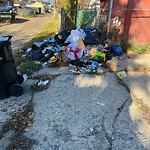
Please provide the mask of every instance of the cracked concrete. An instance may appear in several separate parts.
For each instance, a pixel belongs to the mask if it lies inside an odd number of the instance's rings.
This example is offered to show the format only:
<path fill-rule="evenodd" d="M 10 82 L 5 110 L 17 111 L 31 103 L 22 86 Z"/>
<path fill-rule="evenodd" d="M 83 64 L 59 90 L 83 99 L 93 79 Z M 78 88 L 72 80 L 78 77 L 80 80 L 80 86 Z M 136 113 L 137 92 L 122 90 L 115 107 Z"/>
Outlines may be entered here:
<path fill-rule="evenodd" d="M 68 149 L 72 150 L 79 149 L 87 150 L 112 149 L 117 149 L 118 146 L 121 149 L 141 149 L 149 149 L 149 144 L 145 148 L 140 142 L 136 135 L 138 132 L 137 130 L 136 133 L 134 128 L 127 128 L 126 131 L 123 127 L 119 132 L 117 126 L 123 126 L 120 121 L 118 125 L 118 121 L 126 109 L 129 109 L 132 100 L 130 94 L 127 89 L 118 83 L 116 77 L 112 74 L 108 73 L 103 76 L 99 76 L 81 75 L 77 76 L 71 75 L 60 75 L 58 78 L 51 82 L 49 89 L 39 93 L 35 93 L 34 102 L 36 106 L 35 111 L 35 117 L 36 119 L 33 125 L 30 129 L 25 135 L 34 139 L 38 139 L 38 145 L 34 145 L 33 149 L 39 150 L 42 149 L 60 149 L 64 150 Z M 129 112 L 126 112 L 126 121 L 131 127 L 136 126 L 131 120 Z M 121 144 L 116 145 L 116 141 L 118 141 L 119 135 L 122 138 L 120 139 Z M 129 146 L 128 143 L 132 143 Z M 42 100 L 40 97 L 43 96 Z"/>
<path fill-rule="evenodd" d="M 117 149 L 126 150 L 146 150 L 150 149 L 150 140 L 149 127 L 143 116 L 142 112 L 139 108 L 139 104 L 135 103 L 132 99 L 130 94 L 126 87 L 118 83 L 116 76 L 112 73 L 107 73 L 100 76 L 84 75 L 77 75 L 67 74 L 66 69 L 54 68 L 55 72 L 53 72 L 51 68 L 46 68 L 36 73 L 36 75 L 47 74 L 60 74 L 57 78 L 51 81 L 49 88 L 40 92 L 34 93 L 33 102 L 35 106 L 34 111 L 34 120 L 33 125 L 28 128 L 24 135 L 31 139 L 33 139 L 37 141 L 31 149 L 34 150 L 39 150 L 43 149 L 48 150 L 74 150 L 78 149 L 87 150 L 119 150 Z M 37 81 L 32 80 L 28 80 L 24 84 L 25 88 L 23 97 L 15 98 L 20 100 L 18 104 L 23 104 L 24 101 L 27 102 L 27 94 L 31 99 L 30 86 Z M 12 108 L 14 104 L 10 102 L 11 108 L 4 103 L 7 100 L 2 100 L 0 104 L 3 109 L 7 106 L 6 112 Z M 7 142 L 3 138 L 0 142 L 3 146 L 3 149 L 8 144 L 10 139 L 8 137 Z M 12 115 L 9 114 L 7 118 L 8 118 Z M 3 120 L 5 117 L 0 116 Z"/>
<path fill-rule="evenodd" d="M 150 150 L 150 126 L 146 116 L 148 116 L 149 112 L 144 110 L 141 102 L 145 102 L 145 105 L 149 106 L 149 73 L 129 72 L 123 82 L 118 80 L 113 73 L 107 73 L 101 76 L 83 75 L 73 75 L 68 72 L 68 67 L 56 68 L 47 68 L 45 67 L 36 74 L 59 74 L 59 76 L 51 82 L 49 88 L 40 92 L 37 92 L 33 95 L 30 87 L 37 81 L 35 80 L 28 80 L 22 85 L 24 88 L 24 94 L 21 96 L 16 98 L 12 97 L 0 101 L 0 133 L 6 121 L 10 119 L 13 113 L 17 112 L 31 100 L 32 100 L 35 106 L 34 111 L 34 120 L 33 125 L 29 127 L 24 134 L 24 136 L 37 141 L 31 149 L 32 150 L 107 150 Z M 135 65 L 135 67 L 146 65 L 149 67 L 149 56 L 146 56 L 146 64 L 142 60 L 143 56 L 137 56 L 139 58 L 133 57 L 127 60 L 123 59 L 126 71 L 130 65 Z M 0 138 L 0 150 L 4 150 L 10 142 L 14 134 L 10 129 L 4 136 Z M 19 48 L 20 44 L 18 42 L 25 42 L 19 39 L 16 42 L 16 48 L 13 44 L 14 49 Z M 23 33 L 21 28 L 18 38 L 22 38 Z M 124 70 L 123 66 L 121 63 L 116 62 L 118 66 L 120 64 L 121 70 Z M 16 28 L 12 28 L 14 35 L 17 35 Z M 34 35 L 28 34 L 27 39 L 28 39 Z M 140 98 L 138 101 L 133 96 Z M 7 33 L 2 30 L 0 32 Z M 144 98 L 141 94 L 145 94 Z M 30 27 L 30 32 L 33 30 Z"/>

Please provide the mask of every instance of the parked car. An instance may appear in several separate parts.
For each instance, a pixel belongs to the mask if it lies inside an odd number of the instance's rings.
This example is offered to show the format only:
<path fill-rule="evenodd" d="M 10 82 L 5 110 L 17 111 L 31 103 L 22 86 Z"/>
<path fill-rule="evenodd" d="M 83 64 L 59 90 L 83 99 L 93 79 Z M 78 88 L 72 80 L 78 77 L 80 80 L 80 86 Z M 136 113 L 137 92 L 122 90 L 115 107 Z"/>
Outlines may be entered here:
<path fill-rule="evenodd" d="M 46 5 L 44 7 L 45 12 L 50 13 L 52 12 L 52 8 L 50 6 Z"/>

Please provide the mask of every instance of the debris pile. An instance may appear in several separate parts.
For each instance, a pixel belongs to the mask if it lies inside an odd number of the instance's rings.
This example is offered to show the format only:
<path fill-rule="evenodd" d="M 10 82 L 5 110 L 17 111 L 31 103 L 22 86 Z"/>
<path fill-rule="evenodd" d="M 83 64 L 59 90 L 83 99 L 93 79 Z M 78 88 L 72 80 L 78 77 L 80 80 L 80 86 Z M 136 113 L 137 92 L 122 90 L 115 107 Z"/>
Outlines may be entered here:
<path fill-rule="evenodd" d="M 122 54 L 122 49 L 120 45 L 113 45 L 109 39 L 104 39 L 103 33 L 93 29 L 86 29 L 84 30 L 80 28 L 76 28 L 78 29 L 72 30 L 69 33 L 67 30 L 63 30 L 58 33 L 53 37 L 49 37 L 43 41 L 37 42 L 36 42 L 29 48 L 25 50 L 25 55 L 22 56 L 25 57 L 28 55 L 32 58 L 33 61 L 39 61 L 43 63 L 43 66 L 47 65 L 48 67 L 59 66 L 59 67 L 68 65 L 71 67 L 70 71 L 77 74 L 80 73 L 96 73 L 100 74 L 104 72 L 102 67 L 106 64 L 107 61 L 112 59 L 112 57 L 117 56 L 121 56 Z"/>

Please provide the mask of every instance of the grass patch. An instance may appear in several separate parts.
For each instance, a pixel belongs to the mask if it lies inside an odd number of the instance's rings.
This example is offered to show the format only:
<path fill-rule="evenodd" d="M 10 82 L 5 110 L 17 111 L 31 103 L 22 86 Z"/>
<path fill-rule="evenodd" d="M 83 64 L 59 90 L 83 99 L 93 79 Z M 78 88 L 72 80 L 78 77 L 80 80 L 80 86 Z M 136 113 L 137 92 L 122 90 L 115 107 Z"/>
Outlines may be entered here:
<path fill-rule="evenodd" d="M 34 62 L 29 55 L 26 55 L 26 57 L 22 57 L 22 55 L 26 54 L 24 52 L 25 49 L 32 46 L 34 42 L 41 41 L 45 39 L 50 36 L 54 36 L 56 32 L 60 31 L 59 30 L 60 24 L 60 20 L 57 16 L 57 18 L 54 18 L 53 15 L 50 19 L 50 23 L 44 28 L 43 29 L 43 30 L 32 39 L 24 45 L 22 49 L 24 50 L 21 52 L 16 53 L 14 57 L 15 57 L 15 62 L 17 69 L 18 70 L 23 74 L 31 75 L 32 74 L 36 71 L 40 70 L 42 68 L 42 64 L 39 62 Z"/>
<path fill-rule="evenodd" d="M 25 53 L 19 52 L 15 55 L 15 62 L 17 69 L 18 70 L 23 74 L 31 75 L 32 74 L 36 71 L 40 70 L 42 68 L 42 64 L 39 62 L 34 62 L 28 54 L 26 57 L 22 57 L 22 55 Z"/>
<path fill-rule="evenodd" d="M 132 47 L 128 50 L 136 53 L 149 53 L 150 51 L 150 44 L 144 44 L 142 45 L 134 44 L 130 46 Z"/>
<path fill-rule="evenodd" d="M 50 19 L 51 22 L 44 28 L 43 29 L 40 33 L 39 33 L 32 39 L 24 45 L 22 49 L 25 49 L 32 46 L 34 42 L 41 41 L 47 38 L 47 37 L 54 36 L 57 31 L 58 33 L 60 26 L 60 18 L 58 17 L 54 18 L 53 15 Z"/>
<path fill-rule="evenodd" d="M 133 43 L 135 44 L 128 43 L 124 41 L 122 41 L 121 44 L 122 47 L 124 52 L 129 52 L 133 53 L 138 54 L 150 53 L 150 43 L 148 44 L 137 44 Z"/>

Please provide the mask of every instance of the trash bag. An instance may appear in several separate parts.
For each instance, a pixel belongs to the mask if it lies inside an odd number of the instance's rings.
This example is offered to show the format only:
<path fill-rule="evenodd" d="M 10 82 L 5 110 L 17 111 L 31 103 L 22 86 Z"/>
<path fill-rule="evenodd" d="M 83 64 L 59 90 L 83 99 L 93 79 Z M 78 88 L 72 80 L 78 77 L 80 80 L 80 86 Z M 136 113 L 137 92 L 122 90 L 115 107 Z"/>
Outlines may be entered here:
<path fill-rule="evenodd" d="M 57 34 L 54 36 L 55 42 L 58 44 L 63 44 L 66 40 L 69 35 L 69 32 L 67 30 L 63 30 L 61 31 Z"/>
<path fill-rule="evenodd" d="M 33 61 L 38 61 L 43 57 L 43 53 L 42 55 L 41 53 L 34 50 L 31 50 L 29 53 L 29 54 L 31 57 Z"/>
<path fill-rule="evenodd" d="M 97 31 L 90 33 L 85 36 L 85 45 L 93 45 L 102 44 L 103 42 L 103 36 L 101 32 Z"/>
<path fill-rule="evenodd" d="M 65 42 L 66 43 L 70 43 L 72 47 L 77 47 L 78 46 L 78 42 L 76 42 L 80 39 L 84 39 L 86 35 L 84 31 L 80 28 L 78 28 L 74 30 L 71 30 L 71 33 L 67 38 Z"/>
<path fill-rule="evenodd" d="M 33 49 L 37 51 L 42 51 L 47 45 L 48 44 L 43 41 L 40 42 L 36 42 L 32 45 L 32 49 Z"/>
<path fill-rule="evenodd" d="M 45 56 L 41 58 L 40 61 L 45 62 L 47 62 L 50 58 L 54 56 L 54 52 L 50 50 L 51 51 L 46 51 L 44 55 Z"/>
<path fill-rule="evenodd" d="M 111 60 L 114 56 L 114 54 L 112 52 L 108 51 L 104 54 L 106 54 L 106 60 Z"/>
<path fill-rule="evenodd" d="M 65 52 L 70 60 L 78 60 L 82 58 L 83 54 L 83 50 L 76 49 L 72 49 L 72 47 L 68 46 L 67 45 Z"/>
<path fill-rule="evenodd" d="M 94 52 L 91 59 L 99 63 L 107 61 L 106 60 L 106 54 L 98 51 Z"/>
<path fill-rule="evenodd" d="M 111 48 L 113 52 L 116 56 L 121 56 L 122 54 L 122 47 L 119 45 L 113 45 Z"/>
<path fill-rule="evenodd" d="M 84 32 L 87 34 L 91 34 L 89 33 L 95 32 L 95 29 L 87 28 L 83 30 L 85 31 Z"/>

